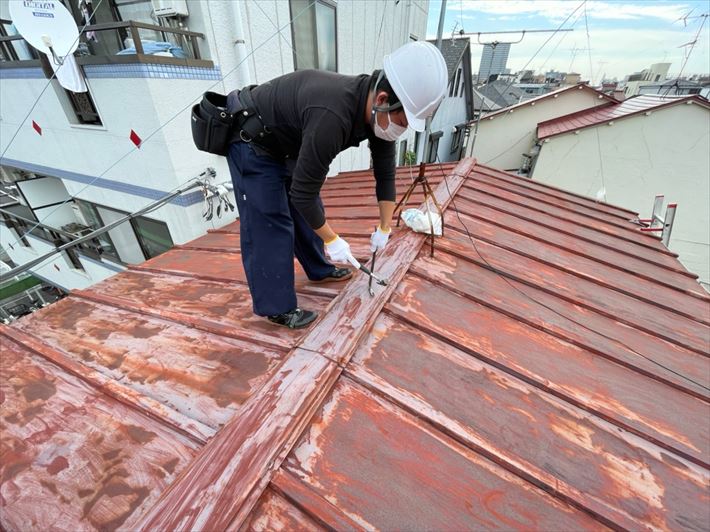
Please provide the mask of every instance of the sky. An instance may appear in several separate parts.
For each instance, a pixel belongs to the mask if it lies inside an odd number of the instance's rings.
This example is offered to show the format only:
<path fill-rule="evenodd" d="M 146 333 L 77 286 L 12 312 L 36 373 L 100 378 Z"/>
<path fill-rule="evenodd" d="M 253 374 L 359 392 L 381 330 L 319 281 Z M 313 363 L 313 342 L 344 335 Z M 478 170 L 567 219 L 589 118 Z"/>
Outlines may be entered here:
<path fill-rule="evenodd" d="M 669 1 L 665 0 L 589 0 L 585 3 L 581 0 L 447 0 L 443 32 L 444 39 L 462 29 L 468 33 L 541 29 L 573 28 L 572 32 L 516 34 L 471 35 L 473 72 L 478 73 L 482 47 L 477 42 L 510 42 L 523 41 L 512 45 L 507 65 L 513 73 L 525 68 L 541 73 L 551 70 L 580 73 L 585 80 L 592 76 L 592 82 L 597 85 L 602 78 L 623 80 L 625 76 L 661 62 L 671 63 L 669 77 L 676 77 L 680 72 L 690 47 L 685 45 L 695 40 L 701 25 L 705 22 L 683 70 L 682 75 L 710 73 L 710 18 L 699 15 L 710 13 L 710 0 Z M 436 36 L 442 0 L 430 0 L 426 37 L 433 40 Z"/>

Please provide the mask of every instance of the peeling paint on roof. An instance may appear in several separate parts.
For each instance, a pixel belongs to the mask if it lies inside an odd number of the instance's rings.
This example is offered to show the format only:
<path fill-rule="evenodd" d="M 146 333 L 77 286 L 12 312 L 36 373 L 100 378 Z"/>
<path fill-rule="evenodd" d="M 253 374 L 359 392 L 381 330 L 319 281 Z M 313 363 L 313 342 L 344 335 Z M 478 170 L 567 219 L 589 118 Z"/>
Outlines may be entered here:
<path fill-rule="evenodd" d="M 349 282 L 315 286 L 297 272 L 299 302 L 322 313 L 308 330 L 292 332 L 252 316 L 239 253 L 238 222 L 173 250 L 0 329 L 2 339 L 0 501 L 0 524 L 4 530 L 49 529 L 213 530 L 336 529 L 709 529 L 710 445 L 710 298 L 657 238 L 638 232 L 632 213 L 465 160 L 455 165 L 429 165 L 426 170 L 440 202 L 447 207 L 445 235 L 437 240 L 433 258 L 423 236 L 399 227 L 377 261 L 377 272 L 392 281 L 370 298 L 365 277 L 357 274 Z M 359 259 L 369 259 L 368 236 L 377 222 L 372 175 L 362 170 L 330 179 L 322 193 L 330 222 L 352 245 Z M 411 181 L 410 169 L 399 168 L 397 187 L 400 197 Z"/>

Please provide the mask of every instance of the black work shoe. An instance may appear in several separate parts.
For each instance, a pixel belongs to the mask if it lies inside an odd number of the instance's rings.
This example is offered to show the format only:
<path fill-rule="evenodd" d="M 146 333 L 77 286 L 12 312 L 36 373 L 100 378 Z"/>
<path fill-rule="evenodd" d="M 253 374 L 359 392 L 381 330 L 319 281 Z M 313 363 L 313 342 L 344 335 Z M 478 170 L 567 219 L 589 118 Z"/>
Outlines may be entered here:
<path fill-rule="evenodd" d="M 321 283 L 335 281 L 344 281 L 351 278 L 353 274 L 350 268 L 341 268 L 335 267 L 329 275 L 322 279 L 310 281 L 316 283 Z"/>
<path fill-rule="evenodd" d="M 273 323 L 287 327 L 291 329 L 298 329 L 306 327 L 315 320 L 319 315 L 315 312 L 296 308 L 291 311 L 277 315 L 268 316 L 268 320 Z"/>

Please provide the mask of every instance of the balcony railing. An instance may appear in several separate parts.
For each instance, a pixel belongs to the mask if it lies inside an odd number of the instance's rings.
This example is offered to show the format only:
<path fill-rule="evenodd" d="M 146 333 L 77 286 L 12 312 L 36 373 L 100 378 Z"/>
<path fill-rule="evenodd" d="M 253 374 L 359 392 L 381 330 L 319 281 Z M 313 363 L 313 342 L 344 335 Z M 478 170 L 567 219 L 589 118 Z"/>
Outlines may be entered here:
<path fill-rule="evenodd" d="M 204 39 L 204 34 L 181 29 L 133 21 L 123 21 L 86 26 L 81 32 L 79 47 L 74 54 L 78 63 L 82 65 L 116 63 L 155 63 L 210 68 L 214 66 L 213 61 L 202 59 L 199 47 L 199 39 Z M 0 20 L 0 68 L 12 68 L 34 66 L 40 66 L 45 54 L 40 54 L 19 35 L 7 35 L 4 26 L 12 23 L 6 20 Z"/>

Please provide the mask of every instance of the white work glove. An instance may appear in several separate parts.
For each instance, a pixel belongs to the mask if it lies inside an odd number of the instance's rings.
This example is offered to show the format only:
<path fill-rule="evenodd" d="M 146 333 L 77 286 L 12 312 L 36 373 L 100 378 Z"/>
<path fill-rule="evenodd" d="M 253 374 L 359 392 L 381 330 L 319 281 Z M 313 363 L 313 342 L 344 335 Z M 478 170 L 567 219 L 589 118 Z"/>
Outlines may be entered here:
<path fill-rule="evenodd" d="M 343 239 L 338 236 L 330 242 L 325 244 L 325 249 L 331 261 L 337 263 L 349 263 L 353 265 L 359 264 L 352 254 L 348 243 Z"/>
<path fill-rule="evenodd" d="M 381 250 L 385 247 L 388 241 L 389 236 L 391 232 L 391 228 L 386 232 L 383 231 L 379 225 L 374 233 L 372 233 L 371 238 L 371 243 L 370 250 L 373 252 Z"/>

